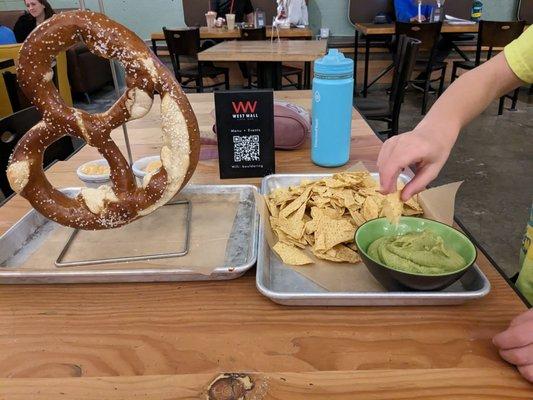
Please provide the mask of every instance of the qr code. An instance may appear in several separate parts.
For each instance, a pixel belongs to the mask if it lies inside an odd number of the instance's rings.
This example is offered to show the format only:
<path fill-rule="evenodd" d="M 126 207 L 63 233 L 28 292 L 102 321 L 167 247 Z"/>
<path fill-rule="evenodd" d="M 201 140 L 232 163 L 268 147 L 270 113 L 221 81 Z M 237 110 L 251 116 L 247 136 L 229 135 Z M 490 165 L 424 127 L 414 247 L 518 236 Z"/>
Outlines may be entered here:
<path fill-rule="evenodd" d="M 234 152 L 234 161 L 237 162 L 256 161 L 260 161 L 260 143 L 258 135 L 252 135 L 250 136 L 233 136 Z"/>

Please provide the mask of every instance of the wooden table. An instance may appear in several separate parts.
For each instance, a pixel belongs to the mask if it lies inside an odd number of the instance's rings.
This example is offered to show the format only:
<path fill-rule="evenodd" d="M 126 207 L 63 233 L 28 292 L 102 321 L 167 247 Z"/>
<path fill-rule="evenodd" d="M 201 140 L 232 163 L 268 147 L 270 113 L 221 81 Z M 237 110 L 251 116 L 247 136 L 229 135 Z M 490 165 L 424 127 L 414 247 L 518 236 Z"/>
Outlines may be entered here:
<path fill-rule="evenodd" d="M 239 39 L 241 36 L 241 29 L 228 30 L 227 28 L 216 28 L 200 27 L 200 37 L 202 40 L 209 39 L 218 40 Z M 313 36 L 313 31 L 309 28 L 291 28 L 287 29 L 279 29 L 279 37 L 287 39 L 311 39 Z M 163 32 L 155 32 L 151 34 L 152 49 L 157 56 L 157 46 L 158 42 L 164 42 L 165 38 Z M 268 37 L 271 37 L 272 33 L 272 27 L 267 25 L 266 32 Z"/>
<path fill-rule="evenodd" d="M 363 85 L 361 92 L 364 98 L 367 96 L 368 88 L 392 69 L 393 65 L 391 65 L 385 70 L 369 84 L 368 82 L 369 58 L 371 44 L 377 40 L 383 40 L 395 34 L 395 25 L 393 24 L 355 23 L 355 33 L 354 80 L 354 91 L 356 90 L 357 84 L 357 65 L 359 38 L 360 34 L 365 36 L 365 63 Z M 477 33 L 479 24 L 473 24 L 459 25 L 443 23 L 441 33 L 446 34 L 473 33 Z M 464 58 L 469 59 L 456 46 L 455 48 Z"/>
<path fill-rule="evenodd" d="M 305 88 L 310 89 L 310 66 L 312 62 L 326 54 L 327 45 L 327 41 L 312 41 L 290 40 L 273 41 L 267 40 L 265 41 L 228 41 L 220 43 L 203 51 L 198 54 L 199 61 L 239 61 L 258 62 L 258 86 L 263 87 L 279 89 L 281 86 L 281 63 L 290 61 L 305 62 Z"/>
<path fill-rule="evenodd" d="M 420 307 L 286 307 L 275 304 L 257 292 L 253 270 L 235 281 L 140 284 L 31 285 L 3 286 L 0 291 L 0 398 L 8 400 L 57 400 L 204 399 L 209 384 L 222 373 L 246 373 L 254 383 L 253 396 L 249 393 L 246 399 L 315 399 L 319 400 L 384 399 L 531 399 L 533 387 L 520 377 L 514 368 L 501 360 L 491 341 L 491 336 L 505 328 L 514 316 L 525 310 L 524 304 L 485 258 L 481 254 L 476 261 L 491 281 L 492 289 L 488 297 L 459 306 Z M 353 110 L 351 165 L 361 160 L 373 171 L 381 144 L 359 114 Z M 153 153 L 160 147 L 159 111 L 154 110 L 145 118 L 128 124 L 135 159 Z M 84 148 L 70 160 L 58 163 L 47 172 L 53 184 L 61 186 L 79 185 L 74 169 L 82 163 L 99 157 L 93 148 Z M 316 167 L 311 163 L 308 143 L 303 150 L 276 152 L 277 172 L 284 173 L 338 171 Z M 203 134 L 211 131 L 213 94 L 190 94 L 190 98 Z M 250 182 L 258 185 L 260 179 L 219 181 L 217 160 L 200 161 L 192 181 L 199 184 Z M 30 209 L 25 200 L 17 196 L 0 209 L 0 233 L 4 231 Z M 277 92 L 275 97 L 310 107 L 310 92 Z M 123 149 L 122 129 L 112 135 Z"/>
<path fill-rule="evenodd" d="M 385 24 L 363 23 L 355 23 L 355 29 L 362 34 L 366 36 L 371 35 L 393 35 L 395 32 L 395 24 Z M 468 24 L 460 25 L 444 23 L 441 32 L 444 33 L 474 33 L 478 31 L 479 24 Z"/>

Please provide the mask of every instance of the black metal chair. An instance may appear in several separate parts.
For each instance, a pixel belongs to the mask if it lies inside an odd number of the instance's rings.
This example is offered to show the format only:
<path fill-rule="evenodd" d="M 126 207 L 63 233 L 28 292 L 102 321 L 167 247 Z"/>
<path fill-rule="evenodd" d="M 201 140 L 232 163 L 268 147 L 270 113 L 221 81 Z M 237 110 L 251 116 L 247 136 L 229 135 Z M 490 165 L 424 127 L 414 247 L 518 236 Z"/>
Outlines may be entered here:
<path fill-rule="evenodd" d="M 281 86 L 283 87 L 281 88 L 294 87 L 300 91 L 303 87 L 303 70 L 300 68 L 286 65 L 282 65 L 281 70 L 281 77 L 286 79 L 289 83 Z M 241 30 L 241 40 L 265 40 L 267 39 L 265 26 L 261 28 L 247 28 Z M 253 81 L 255 77 L 257 80 L 257 63 L 248 63 L 248 89 L 256 86 Z M 295 82 L 290 78 L 296 77 L 297 81 Z"/>
<path fill-rule="evenodd" d="M 525 26 L 525 21 L 487 21 L 481 20 L 479 24 L 478 38 L 476 50 L 476 56 L 475 61 L 454 61 L 453 64 L 451 80 L 452 82 L 458 77 L 457 73 L 459 69 L 467 70 L 471 70 L 483 63 L 482 57 L 483 47 L 487 48 L 486 60 L 492 58 L 494 47 L 504 47 L 511 42 L 520 36 L 524 30 Z M 511 110 L 515 110 L 518 99 L 519 89 L 515 89 L 512 96 L 508 94 L 500 98 L 498 116 L 503 114 L 504 103 L 506 98 L 510 98 L 512 102 Z"/>
<path fill-rule="evenodd" d="M 388 129 L 379 133 L 386 134 L 390 137 L 398 134 L 399 126 L 399 117 L 405 93 L 405 89 L 416 62 L 420 41 L 403 35 L 398 38 L 394 64 L 394 74 L 390 94 L 388 100 L 376 100 L 369 98 L 358 98 L 355 105 L 366 119 L 387 122 Z"/>
<path fill-rule="evenodd" d="M 170 30 L 163 27 L 164 34 L 175 75 L 184 88 L 192 88 L 188 84 L 192 82 L 196 84 L 195 88 L 198 93 L 202 92 L 207 88 L 213 88 L 223 85 L 228 91 L 230 87 L 229 74 L 229 68 L 217 67 L 209 63 L 203 63 L 198 60 L 198 54 L 200 50 L 200 37 L 199 28 Z M 214 80 L 222 75 L 224 76 L 224 81 L 210 85 L 203 85 L 203 78 L 209 78 Z M 182 68 L 180 62 L 181 55 L 192 59 L 194 65 Z"/>
<path fill-rule="evenodd" d="M 9 158 L 20 138 L 31 128 L 41 121 L 42 117 L 35 107 L 30 107 L 6 117 L 0 120 L 0 171 L 2 171 L 0 175 L 0 189 L 6 198 L 14 193 L 9 184 L 6 173 Z M 46 168 L 58 160 L 64 160 L 70 157 L 75 151 L 71 136 L 65 136 L 52 144 L 45 150 L 43 162 L 43 167 Z"/>
<path fill-rule="evenodd" d="M 3 78 L 13 113 L 30 107 L 33 106 L 32 105 L 28 98 L 24 94 L 21 90 L 18 84 L 17 79 L 17 74 L 7 71 L 2 73 Z"/>
<path fill-rule="evenodd" d="M 422 115 L 426 114 L 427 108 L 430 83 L 440 81 L 437 97 L 441 95 L 444 89 L 444 82 L 446 74 L 447 62 L 436 62 L 435 58 L 437 47 L 441 32 L 442 22 L 426 23 L 412 23 L 396 22 L 396 38 L 400 35 L 405 35 L 420 41 L 419 52 L 423 52 L 427 54 L 427 58 L 417 60 L 413 70 L 417 72 L 425 74 L 425 79 L 421 80 L 411 80 L 411 82 L 420 84 L 424 86 L 423 100 L 422 105 Z M 431 76 L 435 71 L 440 73 L 438 78 L 432 79 Z"/>

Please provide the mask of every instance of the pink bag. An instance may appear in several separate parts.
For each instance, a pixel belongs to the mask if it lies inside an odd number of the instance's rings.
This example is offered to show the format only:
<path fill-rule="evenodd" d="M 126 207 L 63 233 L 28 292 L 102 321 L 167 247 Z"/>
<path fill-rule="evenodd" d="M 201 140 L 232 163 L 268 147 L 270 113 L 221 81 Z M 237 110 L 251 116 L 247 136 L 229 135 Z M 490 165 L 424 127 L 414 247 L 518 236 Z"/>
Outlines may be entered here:
<path fill-rule="evenodd" d="M 297 105 L 291 103 L 280 101 L 274 101 L 274 118 L 275 148 L 282 150 L 292 150 L 300 148 L 304 143 L 310 132 L 311 126 L 309 113 L 303 108 Z M 216 123 L 212 128 L 216 134 Z M 211 114 L 214 116 L 214 109 Z"/>

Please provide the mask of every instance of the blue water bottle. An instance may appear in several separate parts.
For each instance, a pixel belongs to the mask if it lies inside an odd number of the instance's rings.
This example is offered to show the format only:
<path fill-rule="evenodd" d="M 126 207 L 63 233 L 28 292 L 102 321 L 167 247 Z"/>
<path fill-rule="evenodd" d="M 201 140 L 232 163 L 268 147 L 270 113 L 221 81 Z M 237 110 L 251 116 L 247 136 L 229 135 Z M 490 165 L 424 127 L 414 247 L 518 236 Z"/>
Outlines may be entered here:
<path fill-rule="evenodd" d="M 311 158 L 315 164 L 325 167 L 338 167 L 348 162 L 350 155 L 350 147 L 353 91 L 353 60 L 346 57 L 336 49 L 330 49 L 328 54 L 315 62 L 313 85 L 312 124 L 312 141 Z"/>

